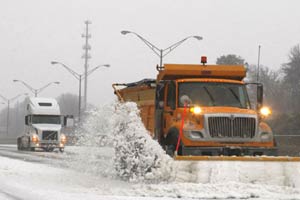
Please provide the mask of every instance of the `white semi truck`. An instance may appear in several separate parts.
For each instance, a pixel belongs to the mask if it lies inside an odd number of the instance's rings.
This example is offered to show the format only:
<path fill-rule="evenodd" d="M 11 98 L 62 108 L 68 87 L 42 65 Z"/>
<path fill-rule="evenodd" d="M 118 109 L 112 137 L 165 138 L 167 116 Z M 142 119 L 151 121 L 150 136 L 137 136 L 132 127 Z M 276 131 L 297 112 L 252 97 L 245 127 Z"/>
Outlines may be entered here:
<path fill-rule="evenodd" d="M 17 144 L 18 150 L 29 150 L 34 151 L 38 148 L 47 151 L 52 151 L 56 148 L 63 152 L 67 140 L 66 135 L 62 133 L 62 127 L 68 127 L 73 126 L 73 121 L 72 117 L 66 116 L 62 116 L 61 114 L 59 105 L 55 99 L 49 98 L 43 98 L 31 97 L 26 99 L 25 123 L 25 127 L 22 135 L 17 138 Z"/>

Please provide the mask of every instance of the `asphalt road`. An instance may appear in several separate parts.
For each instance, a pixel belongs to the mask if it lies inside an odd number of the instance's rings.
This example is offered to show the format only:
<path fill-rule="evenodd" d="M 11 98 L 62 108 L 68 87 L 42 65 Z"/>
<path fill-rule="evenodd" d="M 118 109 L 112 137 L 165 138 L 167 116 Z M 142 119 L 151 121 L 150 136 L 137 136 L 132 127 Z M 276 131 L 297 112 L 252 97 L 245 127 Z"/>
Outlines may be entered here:
<path fill-rule="evenodd" d="M 290 136 L 276 136 L 277 145 L 278 149 L 279 155 L 284 156 L 300 156 L 300 135 L 294 135 Z M 17 139 L 15 138 L 7 138 L 2 136 L 2 138 L 0 135 L 0 144 L 16 144 Z"/>

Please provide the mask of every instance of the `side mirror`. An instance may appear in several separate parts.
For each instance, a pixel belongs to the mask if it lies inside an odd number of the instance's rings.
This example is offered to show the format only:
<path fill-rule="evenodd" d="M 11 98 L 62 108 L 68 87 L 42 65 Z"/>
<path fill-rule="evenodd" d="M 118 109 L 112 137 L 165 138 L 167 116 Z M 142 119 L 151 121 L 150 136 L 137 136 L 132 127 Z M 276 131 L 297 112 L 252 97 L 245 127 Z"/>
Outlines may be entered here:
<path fill-rule="evenodd" d="M 25 125 L 26 125 L 30 124 L 28 122 L 28 116 L 25 116 Z"/>
<path fill-rule="evenodd" d="M 63 125 L 66 127 L 73 127 L 74 125 L 74 119 L 73 115 L 66 115 L 65 117 L 64 115 L 63 121 L 64 121 Z"/>
<path fill-rule="evenodd" d="M 180 102 L 182 105 L 186 105 L 184 104 L 188 105 L 192 103 L 191 99 L 186 95 L 182 95 L 180 98 Z"/>
<path fill-rule="evenodd" d="M 257 86 L 257 110 L 258 110 L 262 107 L 263 103 L 263 85 L 259 84 Z"/>

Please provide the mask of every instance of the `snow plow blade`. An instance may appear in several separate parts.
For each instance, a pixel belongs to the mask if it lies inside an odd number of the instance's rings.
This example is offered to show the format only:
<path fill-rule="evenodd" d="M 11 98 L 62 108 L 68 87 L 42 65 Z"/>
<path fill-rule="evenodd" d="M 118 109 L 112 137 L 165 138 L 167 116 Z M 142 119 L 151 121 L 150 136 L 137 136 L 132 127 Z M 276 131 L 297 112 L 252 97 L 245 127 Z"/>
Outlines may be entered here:
<path fill-rule="evenodd" d="M 273 162 L 300 162 L 300 157 L 279 156 L 276 157 L 274 156 L 174 156 L 175 161 L 176 160 L 187 161 L 254 161 Z"/>

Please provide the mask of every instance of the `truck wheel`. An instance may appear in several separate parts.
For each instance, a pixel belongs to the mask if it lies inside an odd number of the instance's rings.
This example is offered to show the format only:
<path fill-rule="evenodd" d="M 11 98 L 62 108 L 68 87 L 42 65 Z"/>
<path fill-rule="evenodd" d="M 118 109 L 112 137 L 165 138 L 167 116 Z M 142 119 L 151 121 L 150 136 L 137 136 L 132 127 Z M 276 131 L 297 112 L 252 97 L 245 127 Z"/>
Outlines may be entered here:
<path fill-rule="evenodd" d="M 28 138 L 28 144 L 26 145 L 28 145 L 26 149 L 27 150 L 31 150 L 31 146 L 30 148 L 31 144 L 30 138 Z"/>
<path fill-rule="evenodd" d="M 17 149 L 20 150 L 21 150 L 20 142 L 20 138 L 18 138 L 17 141 Z"/>
<path fill-rule="evenodd" d="M 166 150 L 166 140 L 162 135 L 159 142 L 159 143 L 164 150 Z"/>
<path fill-rule="evenodd" d="M 174 156 L 174 152 L 175 152 L 178 140 L 179 132 L 180 131 L 176 128 L 171 128 L 169 131 L 165 140 L 166 148 L 166 153 L 172 157 Z M 179 155 L 183 154 L 182 153 L 182 144 L 181 142 L 177 153 Z"/>
<path fill-rule="evenodd" d="M 64 152 L 64 148 L 59 148 L 59 150 L 62 154 Z"/>
<path fill-rule="evenodd" d="M 24 150 L 25 149 L 23 145 L 22 138 L 19 138 L 19 146 L 20 150 Z"/>
<path fill-rule="evenodd" d="M 35 147 L 31 147 L 30 150 L 31 151 L 35 151 Z"/>
<path fill-rule="evenodd" d="M 275 137 L 273 139 L 274 147 L 278 147 L 276 146 L 278 145 L 276 140 Z"/>
<path fill-rule="evenodd" d="M 47 152 L 51 152 L 55 149 L 52 147 L 46 147 L 45 150 Z"/>

